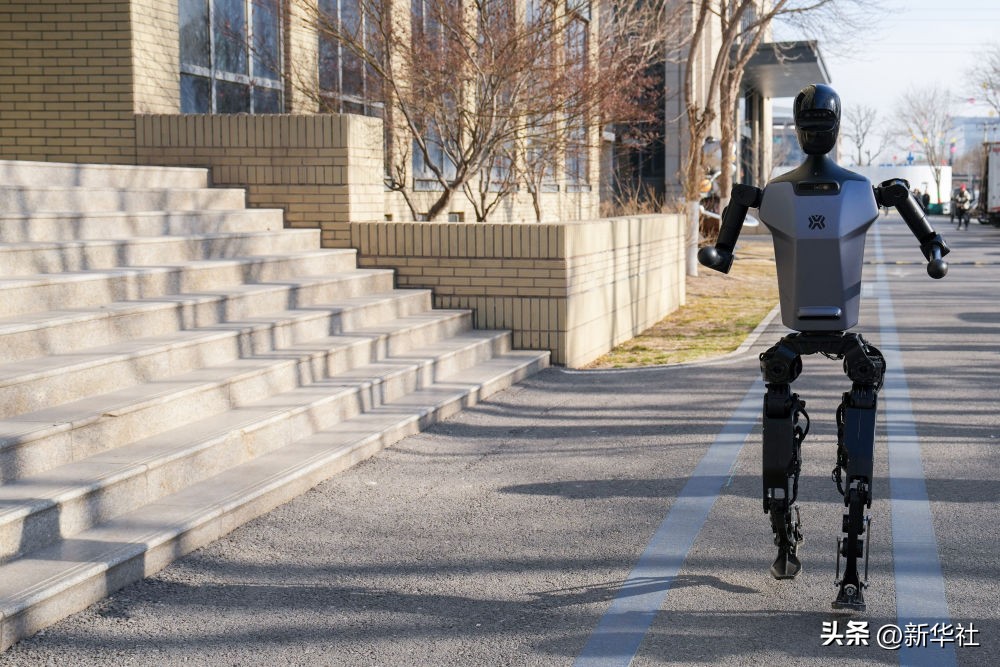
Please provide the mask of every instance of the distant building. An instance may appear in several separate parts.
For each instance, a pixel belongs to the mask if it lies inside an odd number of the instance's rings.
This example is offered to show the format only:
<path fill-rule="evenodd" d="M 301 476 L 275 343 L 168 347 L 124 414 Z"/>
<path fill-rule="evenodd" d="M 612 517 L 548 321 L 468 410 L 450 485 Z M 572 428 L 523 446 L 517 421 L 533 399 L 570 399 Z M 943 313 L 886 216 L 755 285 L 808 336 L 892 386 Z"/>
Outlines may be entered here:
<path fill-rule="evenodd" d="M 805 155 L 798 143 L 792 116 L 780 116 L 774 118 L 772 128 L 772 137 L 773 143 L 772 147 L 773 163 L 775 170 L 783 167 L 796 166 L 804 160 Z"/>
<path fill-rule="evenodd" d="M 1000 141 L 1000 118 L 988 116 L 971 117 L 967 116 L 958 116 L 953 118 L 953 133 L 949 138 L 954 148 L 952 155 L 952 160 L 957 159 L 972 150 L 979 147 L 984 141 Z"/>

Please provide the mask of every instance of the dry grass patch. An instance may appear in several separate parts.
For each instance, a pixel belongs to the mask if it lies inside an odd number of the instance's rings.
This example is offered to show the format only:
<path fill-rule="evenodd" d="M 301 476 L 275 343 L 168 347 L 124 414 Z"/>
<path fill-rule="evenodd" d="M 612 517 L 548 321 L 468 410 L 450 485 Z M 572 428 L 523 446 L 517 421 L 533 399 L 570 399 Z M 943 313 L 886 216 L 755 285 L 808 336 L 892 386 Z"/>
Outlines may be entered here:
<path fill-rule="evenodd" d="M 698 277 L 687 277 L 687 303 L 638 336 L 620 345 L 587 366 L 591 368 L 623 368 L 693 361 L 731 352 L 737 348 L 778 302 L 778 294 L 773 249 L 769 236 L 761 236 L 740 242 L 736 249 L 736 259 L 730 274 L 726 275 L 702 267 Z"/>

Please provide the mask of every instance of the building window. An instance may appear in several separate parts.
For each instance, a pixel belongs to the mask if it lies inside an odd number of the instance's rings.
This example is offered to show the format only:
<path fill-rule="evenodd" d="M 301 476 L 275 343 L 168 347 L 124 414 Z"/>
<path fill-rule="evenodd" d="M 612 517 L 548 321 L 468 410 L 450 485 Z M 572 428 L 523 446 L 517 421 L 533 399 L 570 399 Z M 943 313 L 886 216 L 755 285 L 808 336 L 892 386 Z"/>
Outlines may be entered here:
<path fill-rule="evenodd" d="M 373 18 L 362 10 L 362 0 L 319 0 L 320 17 L 318 34 L 319 64 L 319 78 L 322 111 L 328 113 L 350 113 L 382 117 L 384 107 L 377 75 L 357 52 L 377 57 L 379 46 L 374 36 Z M 352 35 L 358 41 L 353 49 L 337 39 L 337 34 Z"/>
<path fill-rule="evenodd" d="M 420 53 L 428 60 L 420 65 L 428 69 L 416 76 L 418 87 L 436 80 L 435 69 L 440 67 L 447 59 L 446 26 L 453 25 L 461 6 L 456 2 L 433 2 L 429 0 L 411 0 L 411 36 L 415 51 Z M 420 136 L 426 148 L 426 157 L 419 147 L 419 142 L 414 138 L 412 146 L 412 165 L 414 181 L 414 190 L 441 190 L 437 169 L 442 179 L 449 180 L 454 179 L 457 173 L 456 166 L 448 152 L 448 138 L 441 130 L 436 119 L 432 115 L 418 120 L 418 124 L 424 129 Z M 441 92 L 438 102 L 444 108 L 441 115 L 445 118 L 455 118 L 458 101 L 449 92 Z"/>
<path fill-rule="evenodd" d="M 565 38 L 565 62 L 568 69 L 582 80 L 588 75 L 589 44 L 589 28 L 590 6 L 589 2 L 578 0 L 567 0 L 568 22 Z M 590 159 L 587 120 L 583 115 L 567 110 L 567 142 L 565 168 L 569 189 L 589 189 L 589 173 Z"/>
<path fill-rule="evenodd" d="M 457 172 L 456 167 L 445 148 L 445 140 L 441 135 L 436 126 L 432 123 L 424 133 L 423 140 L 426 147 L 429 162 L 425 159 L 416 139 L 413 140 L 413 153 L 412 162 L 415 190 L 438 190 L 442 188 L 431 164 L 439 170 L 442 178 L 448 180 L 455 179 Z"/>
<path fill-rule="evenodd" d="M 280 113 L 283 109 L 283 86 L 281 78 L 281 0 L 179 0 L 181 113 Z"/>

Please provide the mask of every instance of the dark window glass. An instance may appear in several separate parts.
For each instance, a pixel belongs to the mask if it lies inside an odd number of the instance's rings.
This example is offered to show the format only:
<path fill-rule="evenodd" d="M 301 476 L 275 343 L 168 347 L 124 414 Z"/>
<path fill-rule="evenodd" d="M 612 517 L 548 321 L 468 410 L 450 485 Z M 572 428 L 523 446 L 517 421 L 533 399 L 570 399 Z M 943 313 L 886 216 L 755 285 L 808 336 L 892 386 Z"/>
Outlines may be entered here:
<path fill-rule="evenodd" d="M 217 69 L 224 72 L 240 74 L 247 74 L 248 65 L 247 54 L 247 33 L 246 6 L 244 0 L 214 0 L 214 13 L 215 65 Z"/>
<path fill-rule="evenodd" d="M 586 64 L 587 40 L 587 23 L 577 18 L 572 18 L 567 26 L 566 35 L 566 58 L 568 66 L 574 68 L 584 68 Z"/>
<path fill-rule="evenodd" d="M 206 68 L 210 67 L 210 43 L 208 31 L 209 19 L 208 0 L 179 0 L 180 57 L 182 63 Z"/>
<path fill-rule="evenodd" d="M 444 140 L 438 130 L 433 124 L 424 132 L 424 139 L 430 164 L 437 166 L 442 171 L 444 178 L 453 178 L 456 174 L 456 168 L 454 163 L 450 158 L 445 150 Z M 435 178 L 433 172 L 424 157 L 414 139 L 413 148 L 413 158 L 412 162 L 415 177 L 424 179 Z"/>
<path fill-rule="evenodd" d="M 179 0 L 181 109 L 183 113 L 281 113 L 283 106 L 283 90 L 281 78 L 281 0 Z M 252 32 L 247 22 L 252 20 Z M 253 34 L 252 47 L 248 41 Z"/>
<path fill-rule="evenodd" d="M 411 28 L 415 39 L 418 39 L 418 34 L 422 33 L 424 22 L 424 0 L 411 0 Z"/>
<path fill-rule="evenodd" d="M 339 43 L 335 36 L 336 31 L 341 30 L 348 34 L 357 35 L 362 41 L 361 47 L 369 57 L 375 58 L 380 53 L 378 37 L 374 24 L 378 21 L 362 11 L 361 0 L 319 0 L 318 6 L 320 11 L 318 37 L 320 87 L 324 98 L 321 103 L 323 110 L 331 112 L 377 115 L 381 106 L 377 96 L 376 71 L 348 47 Z M 377 11 L 370 6 L 368 11 Z"/>
<path fill-rule="evenodd" d="M 272 79 L 278 79 L 280 48 L 280 27 L 277 0 L 255 0 L 253 10 L 254 62 L 254 76 Z"/>
<path fill-rule="evenodd" d="M 591 19 L 591 6 L 589 0 L 567 0 L 566 7 L 567 12 L 574 13 L 587 20 Z"/>
<path fill-rule="evenodd" d="M 353 102 L 345 100 L 342 105 L 343 109 L 343 113 L 347 113 L 363 115 L 365 112 L 365 107 L 362 103 L 358 102 Z"/>
<path fill-rule="evenodd" d="M 566 174 L 569 181 L 579 184 L 588 182 L 589 156 L 587 142 L 586 120 L 580 117 L 572 117 L 566 121 L 570 124 L 566 158 Z M 588 48 L 588 23 L 577 15 L 570 18 L 566 36 L 565 55 L 568 70 L 576 76 L 586 77 Z"/>
<path fill-rule="evenodd" d="M 342 85 L 342 95 L 360 98 L 364 97 L 364 75 L 363 62 L 355 53 L 345 48 L 342 53 L 343 69 L 341 85 Z M 361 21 L 360 10 L 357 0 L 345 0 L 341 5 L 341 21 L 347 34 L 357 34 Z"/>
<path fill-rule="evenodd" d="M 190 75 L 181 74 L 181 113 L 211 113 L 211 83 L 209 78 Z"/>
<path fill-rule="evenodd" d="M 340 92 L 340 45 L 328 32 L 324 32 L 323 24 L 336 25 L 338 8 L 335 0 L 321 0 L 320 5 L 321 15 L 319 33 L 319 72 L 320 86 L 322 91 Z"/>
<path fill-rule="evenodd" d="M 228 81 L 216 81 L 216 113 L 248 113 L 250 110 L 250 87 L 244 84 L 227 82 Z"/>
<path fill-rule="evenodd" d="M 254 104 L 254 113 L 262 114 L 281 113 L 282 109 L 282 98 L 280 90 L 260 87 L 256 87 L 253 94 Z"/>

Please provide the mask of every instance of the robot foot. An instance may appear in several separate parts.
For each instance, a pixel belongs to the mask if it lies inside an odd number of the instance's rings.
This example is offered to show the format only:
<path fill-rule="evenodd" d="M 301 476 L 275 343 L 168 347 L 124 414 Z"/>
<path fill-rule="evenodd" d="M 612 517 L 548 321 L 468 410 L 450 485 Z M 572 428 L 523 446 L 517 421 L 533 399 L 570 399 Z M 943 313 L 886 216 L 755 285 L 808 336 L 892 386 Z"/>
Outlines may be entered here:
<path fill-rule="evenodd" d="M 771 573 L 774 578 L 779 580 L 795 578 L 801 569 L 801 563 L 793 550 L 783 549 L 779 549 L 779 553 L 770 569 Z"/>
<path fill-rule="evenodd" d="M 778 555 L 770 569 L 772 576 L 776 579 L 793 579 L 801 569 L 801 563 L 797 556 L 797 548 L 804 541 L 801 528 L 801 520 L 798 507 L 789 507 L 782 501 L 773 501 L 770 510 L 774 542 L 778 549 Z"/>
<path fill-rule="evenodd" d="M 832 604 L 832 608 L 837 609 L 849 610 L 862 612 L 866 610 L 866 605 L 862 591 L 862 586 L 853 584 L 842 583 L 837 597 Z"/>

